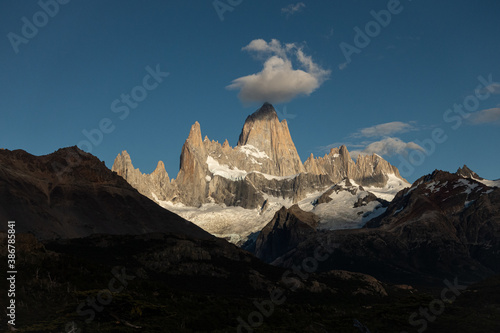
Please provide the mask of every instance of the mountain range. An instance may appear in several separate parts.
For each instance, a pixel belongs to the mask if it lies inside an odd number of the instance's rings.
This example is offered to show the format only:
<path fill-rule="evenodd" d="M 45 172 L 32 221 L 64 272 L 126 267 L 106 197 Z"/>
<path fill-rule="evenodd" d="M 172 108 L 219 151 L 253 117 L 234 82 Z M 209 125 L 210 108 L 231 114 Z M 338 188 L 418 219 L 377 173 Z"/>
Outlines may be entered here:
<path fill-rule="evenodd" d="M 182 149 L 180 168 L 177 178 L 165 183 L 162 170 L 157 169 L 150 175 L 144 175 L 134 168 L 127 153 L 123 152 L 117 157 L 112 169 L 127 180 L 142 193 L 213 234 L 227 239 L 253 253 L 263 261 L 288 268 L 311 256 L 315 247 L 320 244 L 332 252 L 329 260 L 321 264 L 324 269 L 342 269 L 366 272 L 387 281 L 400 282 L 409 280 L 429 283 L 451 273 L 469 281 L 475 281 L 500 271 L 499 224 L 498 187 L 500 182 L 484 180 L 465 165 L 453 174 L 437 170 L 411 184 L 401 177 L 398 170 L 378 155 L 360 155 L 354 162 L 345 146 L 333 149 L 323 157 L 310 156 L 303 164 L 299 158 L 285 120 L 280 122 L 272 105 L 266 103 L 246 119 L 237 144 L 233 149 L 226 140 L 223 144 L 202 137 L 199 123 L 194 124 Z"/>
<path fill-rule="evenodd" d="M 156 170 L 150 174 L 143 174 L 133 166 L 131 157 L 125 150 L 116 157 L 112 169 L 144 195 L 193 222 L 215 235 L 229 239 L 238 244 L 244 242 L 250 235 L 259 231 L 283 205 L 287 206 L 314 201 L 340 181 L 347 179 L 385 200 L 390 200 L 401 189 L 410 185 L 399 173 L 398 169 L 376 154 L 359 156 L 354 162 L 345 146 L 331 149 L 329 153 L 322 157 L 311 156 L 302 164 L 285 120 L 280 121 L 272 104 L 266 103 L 247 118 L 235 147 L 231 147 L 227 140 L 221 144 L 206 137 L 202 140 L 201 128 L 198 122 L 193 125 L 182 148 L 178 176 L 174 179 L 169 179 L 162 161 L 158 162 Z M 320 226 L 336 228 L 334 223 L 326 217 L 320 216 Z M 235 220 L 235 215 L 245 219 L 245 227 Z M 359 226 L 359 220 L 354 225 Z"/>
<path fill-rule="evenodd" d="M 236 147 L 202 138 L 200 125 L 195 122 L 182 148 L 179 174 L 170 179 L 161 160 L 152 174 L 141 174 L 125 151 L 118 155 L 111 171 L 98 158 L 75 147 L 64 148 L 46 156 L 35 156 L 21 150 L 0 150 L 0 220 L 15 220 L 17 281 L 16 306 L 18 325 L 25 332 L 132 332 L 265 332 L 288 331 L 313 332 L 366 332 L 410 331 L 499 332 L 500 316 L 500 181 L 485 180 L 465 165 L 453 173 L 437 170 L 409 184 L 394 167 L 378 155 L 360 156 L 354 162 L 345 146 L 333 149 L 323 157 L 310 156 L 303 164 L 297 153 L 285 120 L 280 122 L 273 107 L 266 103 L 246 120 Z M 8 256 L 6 223 L 0 227 L 0 255 Z M 9 285 L 0 284 L 0 293 L 6 295 Z M 423 311 L 430 308 L 436 316 L 427 317 Z M 2 324 L 3 330 L 14 330 L 13 325 Z M 113 288 L 118 279 L 124 288 Z M 434 306 L 443 304 L 438 316 Z M 442 298 L 450 290 L 454 298 Z M 0 266 L 7 272 L 6 260 Z M 0 305 L 7 306 L 5 297 Z"/>
<path fill-rule="evenodd" d="M 411 187 L 401 190 L 388 205 L 383 213 L 367 222 L 362 228 L 327 231 L 317 230 L 317 226 L 310 222 L 311 218 L 304 218 L 305 213 L 295 206 L 286 211 L 280 211 L 270 223 L 263 229 L 256 242 L 256 248 L 252 250 L 261 260 L 285 267 L 291 267 L 312 255 L 319 243 L 331 252 L 328 259 L 320 264 L 320 270 L 341 269 L 364 272 L 383 280 L 400 283 L 404 281 L 432 283 L 443 279 L 447 276 L 456 276 L 463 282 L 477 281 L 500 272 L 500 188 L 487 186 L 473 178 L 465 178 L 460 175 L 460 170 L 454 174 L 437 170 L 431 174 L 420 178 Z M 307 231 L 297 236 L 298 229 Z M 275 223 L 276 219 L 280 219 L 280 223 Z"/>

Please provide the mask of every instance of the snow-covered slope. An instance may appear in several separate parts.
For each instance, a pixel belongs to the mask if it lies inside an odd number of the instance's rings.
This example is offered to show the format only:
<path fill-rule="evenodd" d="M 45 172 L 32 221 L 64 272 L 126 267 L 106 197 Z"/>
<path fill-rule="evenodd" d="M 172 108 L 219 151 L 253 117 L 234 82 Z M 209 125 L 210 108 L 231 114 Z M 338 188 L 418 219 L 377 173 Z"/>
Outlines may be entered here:
<path fill-rule="evenodd" d="M 460 176 L 465 178 L 469 178 L 473 179 L 490 187 L 500 187 L 500 179 L 494 180 L 488 180 L 481 177 L 475 172 L 473 171 L 465 165 L 462 167 L 458 168 L 456 174 Z"/>
<path fill-rule="evenodd" d="M 378 197 L 385 200 L 390 201 L 394 198 L 397 193 L 405 188 L 410 187 L 411 184 L 401 179 L 394 174 L 388 174 L 388 181 L 384 187 L 376 187 L 374 186 L 364 187 L 366 191 L 368 191 L 374 194 Z"/>
<path fill-rule="evenodd" d="M 496 180 L 488 180 L 484 179 L 478 180 L 480 179 L 474 179 L 490 187 L 500 187 L 500 179 Z"/>
<path fill-rule="evenodd" d="M 265 103 L 261 108 L 247 118 L 240 134 L 237 146 L 231 147 L 227 139 L 222 144 L 206 137 L 202 139 L 201 125 L 195 121 L 181 150 L 179 173 L 175 179 L 169 179 L 162 162 L 152 175 L 144 175 L 134 168 L 130 157 L 127 153 L 118 154 L 112 169 L 123 177 L 141 193 L 154 200 L 164 207 L 197 224 L 214 235 L 226 237 L 236 243 L 259 230 L 272 219 L 274 213 L 284 206 L 288 207 L 300 203 L 316 213 L 321 219 L 320 226 L 326 228 L 352 228 L 362 225 L 378 207 L 373 195 L 390 201 L 398 191 L 409 185 L 400 175 L 398 169 L 376 154 L 358 157 L 354 163 L 346 146 L 335 148 L 323 157 L 311 157 L 303 164 L 297 152 L 285 120 L 279 121 L 278 116 L 272 105 Z M 349 185 L 340 183 L 344 179 L 351 179 L 366 188 L 356 186 L 356 193 L 351 189 L 330 193 L 316 204 L 310 204 L 321 197 L 336 184 L 340 189 Z M 369 193 L 372 200 L 363 205 L 363 198 Z"/>
<path fill-rule="evenodd" d="M 240 170 L 236 167 L 231 168 L 227 165 L 222 165 L 216 160 L 210 156 L 208 156 L 206 162 L 208 166 L 209 171 L 215 176 L 220 176 L 227 179 L 235 181 L 244 179 L 247 174 L 247 172 L 243 170 Z M 207 175 L 210 179 L 206 178 L 209 182 L 211 179 L 211 177 Z"/>
<path fill-rule="evenodd" d="M 360 228 L 369 220 L 382 214 L 386 210 L 384 200 L 378 200 L 375 195 L 365 190 L 353 181 L 344 180 L 337 184 L 313 201 L 307 202 L 305 200 L 299 203 L 299 207 L 305 211 L 309 211 L 317 215 L 320 219 L 318 229 L 325 229 L 329 230 L 344 229 Z M 329 202 L 324 202 L 318 203 L 319 200 Z"/>
<path fill-rule="evenodd" d="M 266 202 L 263 207 L 254 209 L 245 209 L 241 207 L 224 205 L 213 203 L 203 204 L 200 208 L 186 206 L 182 204 L 174 204 L 168 201 L 160 201 L 153 192 L 153 198 L 163 207 L 194 223 L 205 230 L 219 237 L 226 238 L 231 242 L 239 245 L 246 241 L 251 235 L 259 232 L 273 217 L 278 210 L 283 207 L 289 208 L 294 204 L 293 200 L 268 195 L 264 195 Z M 304 210 L 316 214 L 320 219 L 318 229 L 325 229 L 330 230 L 360 228 L 368 221 L 382 214 L 385 210 L 385 201 L 380 199 L 372 193 L 365 190 L 353 181 L 344 180 L 324 191 L 318 191 L 307 194 L 305 198 L 298 202 L 299 207 Z M 394 191 L 390 188 L 385 193 L 383 189 L 379 189 L 384 195 L 384 199 L 389 197 L 388 191 Z"/>
<path fill-rule="evenodd" d="M 260 231 L 273 217 L 276 212 L 283 206 L 288 207 L 293 205 L 292 200 L 274 197 L 266 195 L 267 204 L 259 209 L 246 209 L 236 206 L 229 206 L 213 203 L 203 204 L 200 208 L 186 206 L 182 204 L 176 204 L 166 201 L 155 199 L 160 206 L 171 211 L 192 222 L 215 236 L 225 238 L 231 242 L 237 244 L 242 244 L 251 235 Z M 303 201 L 309 201 L 317 197 L 318 193 L 314 193 Z"/>

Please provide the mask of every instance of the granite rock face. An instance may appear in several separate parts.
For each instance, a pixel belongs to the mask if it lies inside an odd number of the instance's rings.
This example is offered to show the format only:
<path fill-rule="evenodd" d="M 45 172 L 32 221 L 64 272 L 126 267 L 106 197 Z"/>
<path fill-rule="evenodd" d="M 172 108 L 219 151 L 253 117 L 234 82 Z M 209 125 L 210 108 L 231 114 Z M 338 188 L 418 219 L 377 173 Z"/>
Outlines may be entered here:
<path fill-rule="evenodd" d="M 156 194 L 159 199 L 164 199 L 169 190 L 170 184 L 170 180 L 168 174 L 165 169 L 164 162 L 159 161 L 155 170 L 150 174 L 142 174 L 139 169 L 134 168 L 130 156 L 126 151 L 124 151 L 116 157 L 112 169 L 114 171 L 120 176 L 128 181 L 128 183 L 138 190 L 141 193 L 146 194 L 151 192 Z M 152 197 L 150 193 L 147 197 Z"/>
<path fill-rule="evenodd" d="M 378 155 L 374 154 L 370 155 L 360 155 L 354 163 L 345 145 L 338 148 L 332 148 L 329 153 L 322 157 L 315 158 L 312 154 L 306 161 L 304 165 L 307 172 L 315 174 L 327 174 L 335 184 L 345 178 L 348 178 L 363 186 L 369 186 L 382 187 L 388 182 L 388 175 L 392 174 L 396 177 L 404 181 L 397 168 Z"/>
<path fill-rule="evenodd" d="M 345 146 L 333 149 L 323 157 L 315 158 L 312 154 L 303 165 L 291 137 L 286 120 L 280 122 L 273 106 L 266 102 L 261 108 L 247 118 L 235 147 L 231 147 L 226 139 L 223 144 L 206 138 L 202 139 L 201 126 L 197 121 L 192 125 L 189 135 L 182 148 L 179 172 L 176 179 L 170 181 L 160 165 L 152 175 L 145 175 L 133 168 L 129 155 L 125 152 L 117 156 L 112 170 L 116 172 L 142 193 L 152 199 L 198 207 L 206 203 L 212 203 L 249 208 L 261 207 L 267 196 L 291 200 L 295 203 L 304 198 L 309 193 L 326 190 L 332 185 L 346 178 L 352 179 L 360 185 L 378 186 L 383 187 L 387 182 L 389 173 L 404 181 L 396 168 L 377 155 L 361 156 L 354 162 Z"/>
<path fill-rule="evenodd" d="M 207 151 L 201 136 L 201 130 L 199 122 L 195 122 L 192 126 L 189 135 L 182 148 L 180 160 L 180 169 L 176 179 L 172 181 L 173 189 L 169 194 L 166 199 L 176 202 L 181 202 L 187 205 L 193 206 L 197 206 L 207 202 L 207 192 L 208 186 L 206 178 L 208 173 L 206 163 Z"/>
<path fill-rule="evenodd" d="M 473 179 L 483 180 L 483 178 L 479 176 L 476 172 L 473 171 L 465 165 L 463 167 L 459 168 L 458 169 L 456 173 L 458 175 L 465 178 L 475 178 Z"/>
<path fill-rule="evenodd" d="M 145 175 L 133 168 L 130 158 L 125 151 L 116 158 L 113 169 L 141 193 L 155 201 L 165 208 L 171 210 L 196 223 L 217 236 L 224 237 L 238 244 L 262 228 L 282 206 L 288 207 L 306 201 L 314 200 L 334 185 L 348 178 L 358 186 L 381 187 L 380 193 L 391 198 L 401 189 L 410 185 L 400 175 L 397 169 L 378 155 L 360 156 L 354 162 L 345 146 L 333 149 L 326 156 L 315 158 L 312 154 L 304 164 L 301 160 L 291 136 L 286 120 L 280 121 L 274 108 L 270 103 L 266 103 L 247 118 L 240 133 L 238 142 L 233 148 L 226 139 L 222 144 L 203 136 L 200 124 L 196 122 L 192 125 L 181 152 L 179 173 L 176 178 L 170 180 L 160 165 L 151 175 Z M 340 215 L 326 212 L 330 206 L 318 208 L 324 218 Z M 370 214 L 369 208 L 375 205 L 370 205 L 359 214 Z M 363 223 L 366 218 L 356 217 L 356 223 Z M 341 226 L 329 220 L 330 226 Z"/>
<path fill-rule="evenodd" d="M 258 171 L 275 176 L 288 176 L 305 172 L 304 168 L 291 137 L 286 119 L 280 122 L 273 106 L 266 102 L 259 110 L 247 118 L 244 125 L 238 141 L 238 147 L 242 147 L 250 145 L 265 153 L 268 158 L 267 163 Z"/>

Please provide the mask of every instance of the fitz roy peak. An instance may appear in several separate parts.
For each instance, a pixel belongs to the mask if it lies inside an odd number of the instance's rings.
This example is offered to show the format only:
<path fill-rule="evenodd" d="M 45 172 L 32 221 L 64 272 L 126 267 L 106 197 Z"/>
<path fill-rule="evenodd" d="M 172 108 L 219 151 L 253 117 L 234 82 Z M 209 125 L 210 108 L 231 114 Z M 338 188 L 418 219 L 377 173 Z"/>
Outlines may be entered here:
<path fill-rule="evenodd" d="M 304 168 L 291 137 L 286 119 L 280 122 L 275 110 L 271 104 L 265 103 L 259 110 L 247 118 L 244 125 L 237 144 L 238 147 L 254 147 L 269 158 L 263 159 L 263 164 L 249 165 L 253 170 L 276 176 L 289 176 L 305 172 Z"/>
<path fill-rule="evenodd" d="M 112 170 L 125 179 L 141 193 L 212 233 L 220 236 L 233 237 L 237 240 L 261 229 L 282 206 L 289 207 L 293 205 L 315 200 L 334 185 L 348 178 L 357 186 L 364 186 L 366 190 L 380 195 L 381 199 L 390 200 L 401 189 L 410 185 L 400 175 L 397 169 L 378 155 L 361 156 L 354 162 L 345 146 L 333 149 L 323 157 L 315 157 L 311 155 L 303 164 L 298 154 L 289 131 L 287 121 L 280 121 L 273 106 L 266 102 L 261 108 L 247 118 L 244 124 L 236 147 L 231 147 L 226 139 L 223 144 L 206 138 L 202 139 L 201 125 L 197 121 L 192 125 L 188 137 L 181 150 L 180 167 L 177 178 L 170 180 L 160 160 L 156 170 L 150 175 L 143 174 L 133 167 L 131 159 L 127 152 L 123 152 L 116 157 Z M 244 226 L 239 217 L 244 217 Z"/>

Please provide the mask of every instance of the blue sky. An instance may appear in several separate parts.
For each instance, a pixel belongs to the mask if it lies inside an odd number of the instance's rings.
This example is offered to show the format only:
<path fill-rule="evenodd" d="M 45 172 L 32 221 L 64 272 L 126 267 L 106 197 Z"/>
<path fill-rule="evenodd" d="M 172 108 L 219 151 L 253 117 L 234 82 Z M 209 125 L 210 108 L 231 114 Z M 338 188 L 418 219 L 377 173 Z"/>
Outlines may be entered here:
<path fill-rule="evenodd" d="M 0 113 L 0 148 L 23 149 L 35 155 L 51 153 L 59 148 L 89 141 L 88 149 L 110 167 L 118 153 L 126 149 L 142 172 L 151 172 L 162 159 L 171 178 L 177 175 L 181 148 L 193 123 L 200 122 L 203 136 L 235 145 L 246 117 L 257 109 L 264 100 L 272 100 L 281 118 L 287 118 L 292 137 L 303 161 L 311 154 L 324 155 L 330 147 L 343 144 L 356 153 L 378 153 L 398 167 L 410 160 L 404 175 L 410 182 L 435 169 L 454 171 L 464 163 L 485 178 L 500 179 L 499 129 L 500 113 L 499 20 L 500 4 L 497 0 L 436 2 L 427 0 L 381 1 L 356 0 L 346 1 L 218 1 L 216 10 L 213 1 L 136 1 L 58 0 L 26 1 L 4 0 L 0 6 Z M 127 105 L 121 96 L 133 93 L 139 101 Z M 94 133 L 94 145 L 82 132 Z M 372 11 L 379 14 L 382 24 L 376 22 Z M 356 40 L 357 30 L 368 36 Z M 41 13 L 43 6 L 50 15 Z"/>

